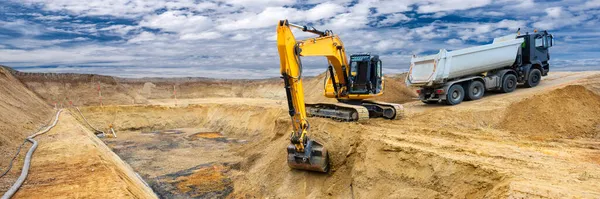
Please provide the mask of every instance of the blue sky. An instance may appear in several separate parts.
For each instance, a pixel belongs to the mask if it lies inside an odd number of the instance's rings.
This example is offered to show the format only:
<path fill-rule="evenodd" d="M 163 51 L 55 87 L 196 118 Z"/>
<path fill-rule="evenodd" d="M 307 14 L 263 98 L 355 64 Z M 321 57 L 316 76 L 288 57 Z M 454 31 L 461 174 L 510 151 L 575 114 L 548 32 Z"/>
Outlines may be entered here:
<path fill-rule="evenodd" d="M 275 41 L 275 25 L 279 19 L 288 19 L 294 23 L 312 25 L 319 29 L 330 29 L 341 37 L 349 53 L 369 52 L 381 55 L 386 73 L 397 73 L 405 71 L 409 66 L 410 56 L 436 53 L 441 47 L 450 50 L 488 43 L 495 37 L 513 33 L 520 27 L 524 33 L 534 29 L 547 30 L 555 36 L 556 45 L 551 49 L 551 68 L 557 70 L 598 70 L 600 65 L 600 0 L 535 1 L 531 0 L 407 0 L 403 1 L 371 0 L 296 1 L 292 0 L 215 0 L 211 1 L 189 0 L 91 0 L 85 1 L 63 0 L 2 0 L 0 4 L 0 63 L 23 71 L 93 73 L 130 77 L 156 76 L 165 77 L 197 76 L 221 78 L 262 78 L 279 76 L 279 62 Z M 303 58 L 306 75 L 314 75 L 325 71 L 327 63 L 323 57 Z M 310 35 L 302 33 L 297 33 L 298 39 Z"/>

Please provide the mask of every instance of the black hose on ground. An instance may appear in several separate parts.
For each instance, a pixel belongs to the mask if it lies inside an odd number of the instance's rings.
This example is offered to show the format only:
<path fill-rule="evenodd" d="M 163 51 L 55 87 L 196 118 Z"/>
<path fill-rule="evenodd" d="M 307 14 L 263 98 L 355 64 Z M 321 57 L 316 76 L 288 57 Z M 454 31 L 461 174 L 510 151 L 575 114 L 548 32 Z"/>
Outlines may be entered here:
<path fill-rule="evenodd" d="M 5 172 L 3 172 L 0 176 L 0 178 L 4 177 L 11 169 L 13 164 L 13 161 L 17 158 L 20 153 L 21 149 L 25 144 L 28 141 L 24 140 L 24 142 L 19 146 L 17 151 L 16 153 L 10 161 L 8 166 Z"/>

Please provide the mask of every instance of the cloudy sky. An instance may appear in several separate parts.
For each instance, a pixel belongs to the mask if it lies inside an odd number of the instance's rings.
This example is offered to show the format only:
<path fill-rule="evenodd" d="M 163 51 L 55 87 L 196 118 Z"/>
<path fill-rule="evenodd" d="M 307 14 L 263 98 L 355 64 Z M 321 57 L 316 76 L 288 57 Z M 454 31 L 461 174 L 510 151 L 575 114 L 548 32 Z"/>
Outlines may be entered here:
<path fill-rule="evenodd" d="M 131 77 L 154 76 L 170 77 L 177 76 L 197 76 L 223 78 L 259 78 L 279 76 L 279 63 L 275 41 L 275 26 L 279 19 L 288 19 L 293 23 L 311 25 L 321 30 L 328 29 L 339 35 L 350 53 L 369 52 L 382 55 L 385 73 L 395 73 L 407 71 L 411 54 L 423 55 L 436 53 L 440 48 L 456 49 L 488 43 L 495 37 L 513 33 L 519 28 L 531 32 L 535 28 L 548 31 L 555 35 L 555 45 L 551 50 L 551 67 L 556 70 L 581 70 L 600 69 L 600 29 L 600 0 L 535 1 L 531 0 L 360 0 L 308 1 L 284 0 L 103 0 L 1 0 L 0 5 L 0 63 L 24 71 L 94 73 Z M 306 75 L 314 75 L 325 71 L 327 63 L 323 57 L 303 58 Z M 309 35 L 298 33 L 299 39 Z"/>

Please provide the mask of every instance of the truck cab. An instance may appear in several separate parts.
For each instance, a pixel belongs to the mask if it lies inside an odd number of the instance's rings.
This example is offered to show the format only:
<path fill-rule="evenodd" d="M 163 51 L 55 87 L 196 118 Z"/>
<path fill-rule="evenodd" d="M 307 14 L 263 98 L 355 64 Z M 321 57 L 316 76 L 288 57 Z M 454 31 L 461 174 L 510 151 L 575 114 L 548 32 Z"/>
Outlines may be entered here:
<path fill-rule="evenodd" d="M 549 71 L 549 65 L 548 61 L 550 61 L 549 48 L 553 46 L 554 42 L 553 35 L 548 33 L 547 31 L 539 32 L 536 31 L 532 34 L 519 35 L 517 38 L 523 38 L 524 41 L 521 47 L 521 53 L 522 59 L 516 61 L 523 62 L 518 65 L 537 65 L 541 66 L 541 71 L 543 76 L 547 75 Z"/>
<path fill-rule="evenodd" d="M 382 61 L 380 60 L 378 55 L 373 55 L 366 53 L 368 54 L 352 54 L 350 57 L 350 62 L 349 85 L 349 93 L 354 94 L 377 94 L 382 92 Z"/>

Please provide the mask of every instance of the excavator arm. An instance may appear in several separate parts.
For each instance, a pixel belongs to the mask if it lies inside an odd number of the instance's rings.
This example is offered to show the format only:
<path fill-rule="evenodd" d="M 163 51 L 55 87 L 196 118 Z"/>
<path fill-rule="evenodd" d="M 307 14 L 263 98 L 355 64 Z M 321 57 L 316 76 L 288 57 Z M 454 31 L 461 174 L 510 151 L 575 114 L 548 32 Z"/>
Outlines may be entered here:
<path fill-rule="evenodd" d="M 291 117 L 293 129 L 290 139 L 291 143 L 287 148 L 288 156 L 288 164 L 291 168 L 324 172 L 328 172 L 329 168 L 329 160 L 327 151 L 322 144 L 307 137 L 307 131 L 311 128 L 307 119 L 306 108 L 304 98 L 304 91 L 302 83 L 302 68 L 300 56 L 303 50 L 306 53 L 311 51 L 301 48 L 302 43 L 297 42 L 289 26 L 301 28 L 305 31 L 325 36 L 326 32 L 321 32 L 301 26 L 289 24 L 287 20 L 283 20 L 278 23 L 277 30 L 277 44 L 281 66 L 280 70 L 285 86 L 290 117 Z M 335 56 L 332 52 L 328 52 L 331 56 Z M 314 51 L 318 51 L 315 45 Z"/>

